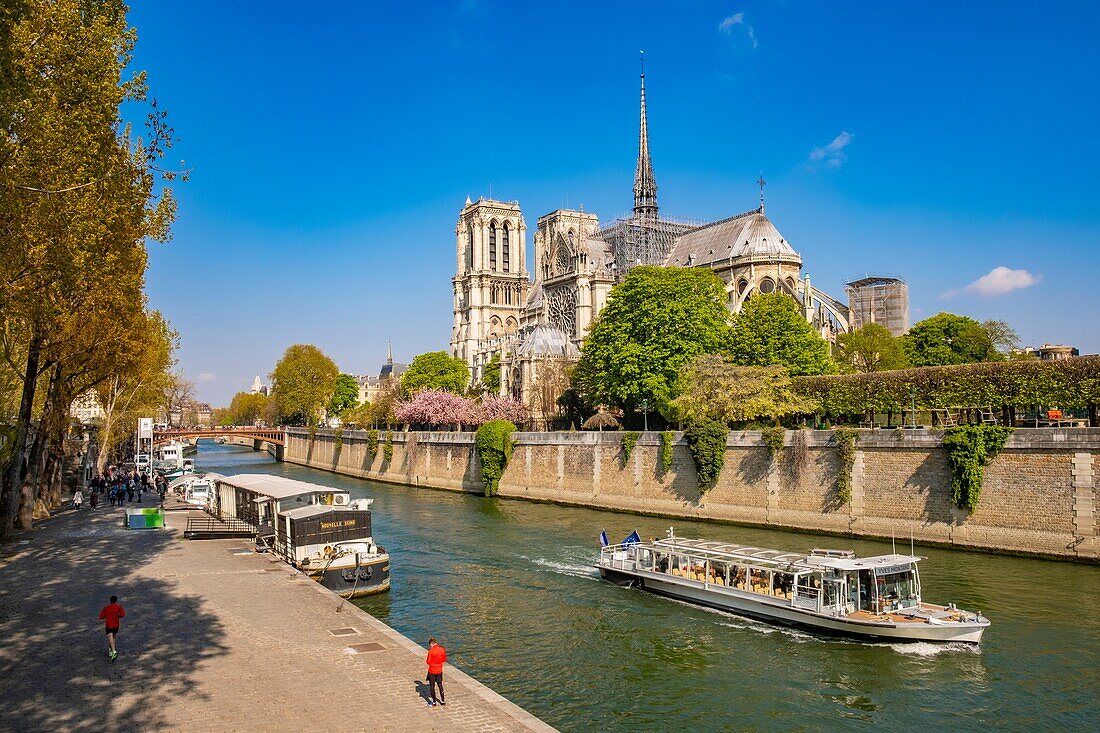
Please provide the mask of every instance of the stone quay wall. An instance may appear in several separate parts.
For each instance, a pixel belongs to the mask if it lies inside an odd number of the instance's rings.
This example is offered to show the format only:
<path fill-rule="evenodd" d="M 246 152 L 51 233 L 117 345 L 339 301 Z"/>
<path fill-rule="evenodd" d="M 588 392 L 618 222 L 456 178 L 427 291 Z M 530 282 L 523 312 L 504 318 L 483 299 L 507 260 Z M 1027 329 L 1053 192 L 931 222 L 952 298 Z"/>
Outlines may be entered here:
<path fill-rule="evenodd" d="M 734 430 L 728 438 L 724 465 L 717 485 L 701 497 L 691 456 L 682 434 L 676 432 L 671 469 L 661 468 L 661 434 L 644 433 L 625 463 L 621 432 L 574 432 L 514 433 L 515 451 L 499 485 L 499 496 L 632 512 L 868 537 L 898 537 L 951 546 L 1100 562 L 1095 494 L 1100 472 L 1100 429 L 1019 429 L 1012 434 L 1004 450 L 986 467 L 981 499 L 972 515 L 955 507 L 950 497 L 950 471 L 939 430 L 861 430 L 852 472 L 851 501 L 837 505 L 836 482 L 841 465 L 832 431 L 787 431 L 778 462 L 773 462 L 760 432 Z M 391 483 L 481 493 L 483 483 L 472 432 L 392 432 L 393 459 L 385 461 L 386 431 L 380 431 L 376 455 L 369 457 L 367 431 L 306 430 L 290 428 L 284 459 L 293 463 Z"/>

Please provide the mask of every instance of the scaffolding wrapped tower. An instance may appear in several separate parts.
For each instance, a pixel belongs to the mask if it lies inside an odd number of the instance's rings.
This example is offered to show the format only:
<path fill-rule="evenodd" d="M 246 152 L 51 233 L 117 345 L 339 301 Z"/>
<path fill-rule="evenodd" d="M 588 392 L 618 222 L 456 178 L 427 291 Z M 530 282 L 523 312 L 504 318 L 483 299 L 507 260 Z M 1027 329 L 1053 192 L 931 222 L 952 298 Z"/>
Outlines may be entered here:
<path fill-rule="evenodd" d="M 907 282 L 898 278 L 870 276 L 850 281 L 846 286 L 849 304 L 850 318 L 850 326 L 853 330 L 860 328 L 869 323 L 877 323 L 888 329 L 893 336 L 900 336 L 909 330 L 909 307 Z"/>

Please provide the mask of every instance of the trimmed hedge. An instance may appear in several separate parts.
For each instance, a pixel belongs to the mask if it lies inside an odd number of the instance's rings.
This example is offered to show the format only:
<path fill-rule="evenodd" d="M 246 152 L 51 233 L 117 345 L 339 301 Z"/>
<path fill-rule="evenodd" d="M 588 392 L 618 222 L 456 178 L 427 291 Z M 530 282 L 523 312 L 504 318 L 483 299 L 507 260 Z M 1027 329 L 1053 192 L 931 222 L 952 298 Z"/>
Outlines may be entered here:
<path fill-rule="evenodd" d="M 512 453 L 513 445 L 510 435 L 518 429 L 512 422 L 505 420 L 493 420 L 483 424 L 477 431 L 475 437 L 475 444 L 482 469 L 485 496 L 491 496 L 495 494 L 501 478 Z"/>
<path fill-rule="evenodd" d="M 1029 360 L 967 364 L 849 375 L 798 377 L 793 380 L 795 392 L 820 401 L 820 412 L 830 415 L 855 415 L 870 411 L 881 412 L 910 410 L 915 393 L 917 409 L 923 410 L 955 407 L 1056 406 L 1064 408 L 1084 408 L 1100 404 L 1100 355 L 1056 361 Z"/>

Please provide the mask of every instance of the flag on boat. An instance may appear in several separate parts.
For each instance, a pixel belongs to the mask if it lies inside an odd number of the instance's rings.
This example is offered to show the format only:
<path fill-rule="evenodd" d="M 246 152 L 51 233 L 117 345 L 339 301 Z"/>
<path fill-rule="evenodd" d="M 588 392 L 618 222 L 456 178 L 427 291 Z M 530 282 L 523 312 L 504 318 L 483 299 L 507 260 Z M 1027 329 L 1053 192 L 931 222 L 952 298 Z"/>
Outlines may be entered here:
<path fill-rule="evenodd" d="M 599 539 L 601 547 L 606 547 L 610 544 L 605 530 L 600 533 Z"/>
<path fill-rule="evenodd" d="M 634 531 L 623 540 L 622 544 L 625 545 L 639 543 L 642 541 L 636 529 Z"/>

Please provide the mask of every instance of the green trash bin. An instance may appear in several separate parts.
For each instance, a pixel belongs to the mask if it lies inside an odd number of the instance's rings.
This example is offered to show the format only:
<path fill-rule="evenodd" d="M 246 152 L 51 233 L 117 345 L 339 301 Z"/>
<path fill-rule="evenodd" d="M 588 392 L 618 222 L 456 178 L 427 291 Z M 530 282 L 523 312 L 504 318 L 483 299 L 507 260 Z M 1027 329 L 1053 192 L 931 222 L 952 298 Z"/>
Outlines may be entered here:
<path fill-rule="evenodd" d="M 164 513 L 162 509 L 156 508 L 126 508 L 125 521 L 125 527 L 129 529 L 145 529 L 160 528 L 164 527 Z"/>

